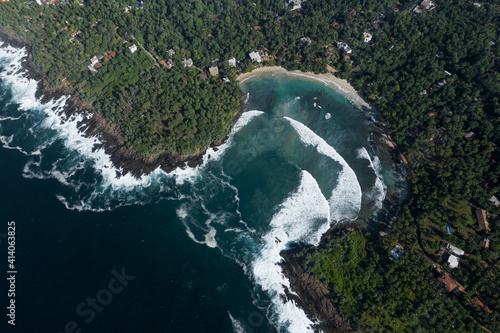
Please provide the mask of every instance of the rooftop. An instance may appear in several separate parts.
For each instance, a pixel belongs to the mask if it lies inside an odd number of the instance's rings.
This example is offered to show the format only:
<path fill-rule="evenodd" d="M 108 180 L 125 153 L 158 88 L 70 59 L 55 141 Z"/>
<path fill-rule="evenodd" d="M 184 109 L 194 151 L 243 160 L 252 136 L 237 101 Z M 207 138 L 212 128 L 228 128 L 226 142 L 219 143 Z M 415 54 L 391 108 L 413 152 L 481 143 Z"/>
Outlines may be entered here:
<path fill-rule="evenodd" d="M 394 259 L 397 259 L 401 257 L 404 253 L 405 252 L 400 245 L 396 245 L 391 251 L 391 254 Z"/>
<path fill-rule="evenodd" d="M 210 67 L 209 70 L 211 75 L 218 75 L 219 73 L 218 67 L 216 66 L 212 67 Z"/>
<path fill-rule="evenodd" d="M 442 275 L 436 279 L 443 285 L 448 292 L 450 292 L 454 290 L 457 286 L 457 285 L 451 278 L 447 273 L 442 273 Z"/>
<path fill-rule="evenodd" d="M 487 220 L 486 211 L 482 209 L 478 208 L 477 210 L 476 208 L 476 215 L 480 228 L 488 233 L 490 232 L 490 229 L 489 224 Z"/>
<path fill-rule="evenodd" d="M 191 58 L 186 59 L 185 57 L 182 61 L 182 62 L 185 68 L 186 67 L 191 67 L 193 64 L 193 62 Z"/>
<path fill-rule="evenodd" d="M 254 60 L 260 63 L 262 61 L 261 57 L 258 52 L 252 52 L 248 54 L 250 55 L 249 56 L 251 60 Z"/>
<path fill-rule="evenodd" d="M 448 259 L 448 263 L 451 268 L 455 268 L 458 267 L 459 261 L 460 259 L 454 255 L 450 255 Z"/>

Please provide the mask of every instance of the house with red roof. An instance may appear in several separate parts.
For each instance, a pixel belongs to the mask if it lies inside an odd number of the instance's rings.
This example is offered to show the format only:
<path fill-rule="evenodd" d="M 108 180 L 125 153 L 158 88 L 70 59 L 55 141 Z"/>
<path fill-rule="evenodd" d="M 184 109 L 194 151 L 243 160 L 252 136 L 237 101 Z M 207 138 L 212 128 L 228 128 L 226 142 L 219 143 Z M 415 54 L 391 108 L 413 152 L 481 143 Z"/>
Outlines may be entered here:
<path fill-rule="evenodd" d="M 442 286 L 449 292 L 453 291 L 457 286 L 457 285 L 447 273 L 443 272 L 441 272 L 441 277 L 440 275 L 437 279 Z"/>

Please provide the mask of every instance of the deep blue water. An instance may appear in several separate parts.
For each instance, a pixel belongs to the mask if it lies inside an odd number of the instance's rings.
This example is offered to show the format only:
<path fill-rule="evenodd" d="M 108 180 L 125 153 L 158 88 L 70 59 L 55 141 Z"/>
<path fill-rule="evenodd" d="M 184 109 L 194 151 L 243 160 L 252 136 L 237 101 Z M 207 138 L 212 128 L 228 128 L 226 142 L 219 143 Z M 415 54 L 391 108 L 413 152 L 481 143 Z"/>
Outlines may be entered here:
<path fill-rule="evenodd" d="M 288 75 L 264 76 L 243 83 L 245 110 L 229 141 L 198 170 L 177 171 L 173 176 L 157 172 L 140 180 L 129 178 L 114 179 L 115 172 L 104 154 L 92 151 L 92 141 L 79 136 L 74 120 L 63 122 L 56 114 L 64 104 L 64 99 L 41 106 L 34 98 L 35 82 L 30 82 L 15 74 L 23 52 L 4 48 L 0 52 L 0 216 L 0 233 L 6 233 L 8 221 L 16 221 L 16 328 L 5 325 L 7 332 L 63 332 L 67 331 L 102 332 L 305 332 L 310 323 L 301 310 L 289 303 L 283 304 L 279 296 L 286 281 L 275 264 L 280 260 L 279 253 L 289 242 L 304 241 L 315 244 L 332 221 L 373 216 L 388 191 L 392 191 L 395 179 L 386 151 L 375 154 L 368 141 L 371 125 L 364 113 L 350 105 L 345 98 L 323 83 Z M 6 239 L 0 237 L 0 258 L 7 262 Z M 2 293 L 8 289 L 4 279 Z"/>

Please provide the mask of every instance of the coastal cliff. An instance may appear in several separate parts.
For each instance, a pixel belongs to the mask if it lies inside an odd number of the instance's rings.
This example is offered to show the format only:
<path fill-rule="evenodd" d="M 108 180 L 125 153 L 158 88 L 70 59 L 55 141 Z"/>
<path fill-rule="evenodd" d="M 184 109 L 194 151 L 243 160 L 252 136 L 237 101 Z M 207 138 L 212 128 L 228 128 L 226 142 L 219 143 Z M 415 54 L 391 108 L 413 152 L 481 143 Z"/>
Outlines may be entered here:
<path fill-rule="evenodd" d="M 295 256 L 299 249 L 292 249 L 294 250 L 283 251 L 279 254 L 286 260 L 281 265 L 284 273 L 290 281 L 291 291 L 286 289 L 286 296 L 288 300 L 292 300 L 302 308 L 310 318 L 318 318 L 320 321 L 315 328 L 316 331 L 323 331 L 324 333 L 355 332 L 348 321 L 343 318 L 334 306 L 330 298 L 330 291 L 319 281 L 305 270 L 301 260 Z"/>
<path fill-rule="evenodd" d="M 29 40 L 12 32 L 0 26 L 0 39 L 5 43 L 16 48 L 26 48 L 27 52 L 22 64 L 25 76 L 38 82 L 36 97 L 43 103 L 65 96 L 69 96 L 63 111 L 66 119 L 83 114 L 88 116 L 78 123 L 78 128 L 85 137 L 98 137 L 101 144 L 96 144 L 93 149 L 103 149 L 109 156 L 117 170 L 117 177 L 130 173 L 137 178 L 148 174 L 159 168 L 169 173 L 180 167 L 195 167 L 201 165 L 207 149 L 201 150 L 197 153 L 192 155 L 183 155 L 164 152 L 157 154 L 145 155 L 127 148 L 127 142 L 120 128 L 116 126 L 111 126 L 95 108 L 92 104 L 83 101 L 75 95 L 75 89 L 70 86 L 62 84 L 56 87 L 49 86 L 45 73 L 34 63 Z M 223 140 L 211 143 L 210 147 L 214 148 L 224 143 L 227 138 L 227 135 Z M 241 112 L 234 115 L 234 121 L 238 118 Z"/>

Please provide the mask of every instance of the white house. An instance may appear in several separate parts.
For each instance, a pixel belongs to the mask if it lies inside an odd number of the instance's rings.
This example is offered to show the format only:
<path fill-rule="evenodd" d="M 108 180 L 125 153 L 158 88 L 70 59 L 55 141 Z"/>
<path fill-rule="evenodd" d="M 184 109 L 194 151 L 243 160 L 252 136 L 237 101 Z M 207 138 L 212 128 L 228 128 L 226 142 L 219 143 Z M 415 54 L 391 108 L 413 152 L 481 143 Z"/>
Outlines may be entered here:
<path fill-rule="evenodd" d="M 261 62 L 262 62 L 261 56 L 260 56 L 258 52 L 252 52 L 248 54 L 250 55 L 249 56 L 251 60 L 254 60 L 260 63 Z"/>
<path fill-rule="evenodd" d="M 461 249 L 450 244 L 447 245 L 449 246 L 447 246 L 450 251 L 459 256 L 461 256 L 465 254 L 465 252 Z"/>
<path fill-rule="evenodd" d="M 98 61 L 99 63 L 99 60 L 95 55 L 94 57 L 90 59 L 92 66 L 94 66 Z"/>
<path fill-rule="evenodd" d="M 193 62 L 191 58 L 186 59 L 185 57 L 182 61 L 182 62 L 185 68 L 186 67 L 191 67 L 193 64 Z"/>
<path fill-rule="evenodd" d="M 352 52 L 352 50 L 346 43 L 342 42 L 338 42 L 337 45 L 338 49 L 342 49 L 347 54 L 351 54 Z"/>
<path fill-rule="evenodd" d="M 461 259 L 453 255 L 449 255 L 451 256 L 448 259 L 448 263 L 451 268 L 455 268 L 458 267 L 459 261 Z"/>
<path fill-rule="evenodd" d="M 372 39 L 372 35 L 370 33 L 366 32 L 364 32 L 363 37 L 365 43 L 367 43 L 371 41 Z"/>
<path fill-rule="evenodd" d="M 306 1 L 304 0 L 290 0 L 289 3 L 293 5 L 292 9 L 293 10 L 291 11 L 296 10 L 301 8 L 301 4 Z"/>
<path fill-rule="evenodd" d="M 230 67 L 236 67 L 236 62 L 235 58 L 231 58 L 233 59 L 229 59 L 228 62 Z"/>
<path fill-rule="evenodd" d="M 130 45 L 129 49 L 131 52 L 132 53 L 136 52 L 137 51 L 137 47 L 135 44 L 131 46 Z"/>

